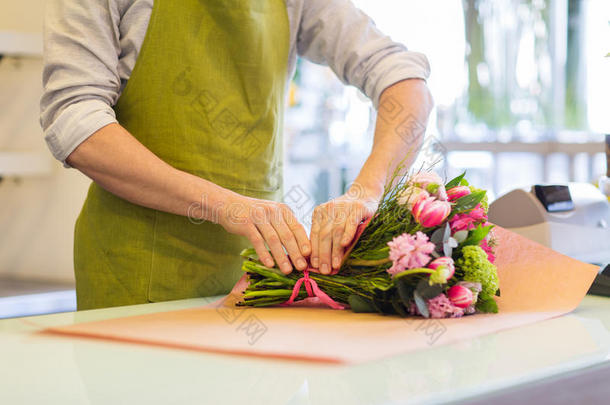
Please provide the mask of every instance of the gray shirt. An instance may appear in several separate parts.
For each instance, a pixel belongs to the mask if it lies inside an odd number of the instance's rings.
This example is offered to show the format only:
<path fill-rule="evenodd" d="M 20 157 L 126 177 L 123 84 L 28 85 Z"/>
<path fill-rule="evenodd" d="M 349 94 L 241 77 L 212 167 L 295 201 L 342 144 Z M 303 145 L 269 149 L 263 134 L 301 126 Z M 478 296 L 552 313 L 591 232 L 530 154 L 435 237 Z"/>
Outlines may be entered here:
<path fill-rule="evenodd" d="M 43 95 L 41 101 L 41 122 L 49 148 L 55 157 L 63 162 L 76 147 L 100 128 L 116 121 L 113 108 L 130 76 L 146 33 L 154 0 L 47 0 L 44 33 L 44 46 Z M 286 81 L 293 76 L 298 54 L 316 63 L 327 64 L 344 83 L 356 86 L 377 104 L 383 90 L 396 82 L 409 78 L 428 78 L 430 66 L 424 54 L 408 51 L 404 45 L 396 43 L 376 29 L 372 20 L 358 9 L 348 0 L 286 0 L 290 29 L 290 50 Z"/>

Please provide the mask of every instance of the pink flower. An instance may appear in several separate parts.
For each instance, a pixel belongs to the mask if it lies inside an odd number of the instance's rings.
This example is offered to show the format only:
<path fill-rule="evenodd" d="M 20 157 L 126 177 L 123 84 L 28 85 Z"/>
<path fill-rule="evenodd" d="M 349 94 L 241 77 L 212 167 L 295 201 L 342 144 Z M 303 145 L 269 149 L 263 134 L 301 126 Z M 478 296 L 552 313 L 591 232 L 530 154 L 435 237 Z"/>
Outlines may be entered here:
<path fill-rule="evenodd" d="M 421 188 L 427 191 L 442 201 L 447 201 L 447 194 L 442 179 L 436 173 L 432 172 L 420 172 L 414 176 L 410 179 L 410 183 L 417 187 Z"/>
<path fill-rule="evenodd" d="M 419 268 L 423 267 L 430 262 L 430 254 L 435 250 L 435 246 L 423 232 L 418 232 L 414 235 L 410 235 L 406 233 L 396 237 L 388 243 L 390 250 L 389 257 L 393 262 L 393 266 L 386 271 L 393 276 L 408 269 Z"/>
<path fill-rule="evenodd" d="M 488 244 L 487 240 L 483 239 L 479 245 L 487 254 L 488 259 L 490 263 L 494 263 L 495 259 L 495 254 L 494 256 L 493 248 Z"/>
<path fill-rule="evenodd" d="M 427 305 L 431 318 L 435 318 L 460 317 L 464 315 L 464 310 L 452 304 L 445 294 L 441 294 L 427 301 Z M 419 315 L 419 311 L 418 311 L 416 306 L 412 305 L 410 309 L 411 313 Z"/>
<path fill-rule="evenodd" d="M 465 308 L 469 307 L 472 303 L 474 299 L 472 291 L 468 288 L 464 286 L 460 285 L 454 285 L 447 291 L 447 295 L 452 304 L 460 308 Z"/>
<path fill-rule="evenodd" d="M 451 230 L 453 234 L 454 233 L 463 230 L 471 230 L 475 228 L 478 224 L 485 223 L 488 217 L 480 203 L 474 209 L 469 212 L 455 215 L 450 221 Z"/>
<path fill-rule="evenodd" d="M 423 189 L 415 186 L 408 186 L 401 194 L 398 198 L 398 203 L 401 205 L 407 205 L 408 209 L 412 210 L 414 205 L 421 200 L 430 197 L 429 193 Z"/>
<path fill-rule="evenodd" d="M 433 172 L 419 172 L 410 179 L 410 183 L 422 188 L 426 188 L 430 184 L 443 184 L 443 182 L 439 175 Z"/>
<path fill-rule="evenodd" d="M 457 283 L 457 285 L 462 286 L 469 289 L 472 293 L 473 299 L 471 303 L 468 307 L 464 308 L 464 314 L 472 314 L 476 312 L 475 306 L 478 299 L 478 294 L 482 291 L 482 287 L 481 283 L 475 282 L 470 282 L 462 281 Z"/>
<path fill-rule="evenodd" d="M 455 186 L 457 187 L 453 187 L 447 191 L 448 200 L 452 202 L 466 195 L 472 194 L 471 193 L 471 189 L 467 186 Z"/>
<path fill-rule="evenodd" d="M 451 211 L 451 206 L 449 202 L 445 201 L 439 201 L 431 197 L 420 200 L 413 208 L 412 213 L 416 222 L 427 228 L 435 227 L 441 224 L 449 215 Z"/>
<path fill-rule="evenodd" d="M 444 266 L 449 270 L 449 274 L 447 278 L 448 279 L 449 279 L 454 276 L 455 269 L 454 262 L 452 258 L 448 257 L 441 257 L 434 260 L 430 263 L 429 263 L 427 267 L 435 270 L 439 267 Z"/>

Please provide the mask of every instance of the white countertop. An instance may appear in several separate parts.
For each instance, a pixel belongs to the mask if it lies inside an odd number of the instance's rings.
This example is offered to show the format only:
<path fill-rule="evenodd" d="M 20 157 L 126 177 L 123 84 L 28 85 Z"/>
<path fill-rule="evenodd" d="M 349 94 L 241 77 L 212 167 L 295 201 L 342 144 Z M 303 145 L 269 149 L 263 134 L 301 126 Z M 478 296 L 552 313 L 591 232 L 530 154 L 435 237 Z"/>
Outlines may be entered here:
<path fill-rule="evenodd" d="M 46 327 L 200 306 L 208 303 L 211 299 L 197 299 L 5 320 L 0 321 L 0 404 L 159 404 L 180 403 L 253 405 L 258 404 L 392 404 L 412 402 L 439 402 L 462 399 L 610 361 L 610 298 L 587 296 L 576 311 L 566 316 L 446 346 L 430 345 L 429 349 L 356 366 L 338 366 L 213 354 L 98 340 L 42 335 L 37 333 Z"/>

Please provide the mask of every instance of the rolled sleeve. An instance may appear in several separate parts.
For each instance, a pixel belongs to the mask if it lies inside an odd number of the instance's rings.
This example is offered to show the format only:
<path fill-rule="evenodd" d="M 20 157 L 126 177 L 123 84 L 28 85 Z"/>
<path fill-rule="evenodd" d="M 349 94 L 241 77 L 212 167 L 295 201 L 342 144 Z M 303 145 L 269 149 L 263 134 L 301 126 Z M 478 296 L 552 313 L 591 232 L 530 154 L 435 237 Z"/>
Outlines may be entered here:
<path fill-rule="evenodd" d="M 48 0 L 45 12 L 44 43 L 43 92 L 40 104 L 41 113 L 40 120 L 47 144 L 54 157 L 66 165 L 65 160 L 76 147 L 99 129 L 117 120 L 112 107 L 118 98 L 122 86 L 118 71 L 118 56 L 120 51 L 118 25 L 120 15 L 115 3 L 106 1 Z"/>
<path fill-rule="evenodd" d="M 297 50 L 300 55 L 316 63 L 327 64 L 344 83 L 357 87 L 369 97 L 377 107 L 382 92 L 388 87 L 402 80 L 416 78 L 426 80 L 430 74 L 430 65 L 425 55 L 407 50 L 405 46 L 392 40 L 377 29 L 373 21 L 348 0 L 311 0 L 303 4 L 299 29 L 297 36 Z"/>
<path fill-rule="evenodd" d="M 105 126 L 117 122 L 113 109 L 109 108 L 108 104 L 100 100 L 91 99 L 82 101 L 68 105 L 62 112 L 45 131 L 45 140 L 51 152 L 56 159 L 64 163 L 65 167 L 70 167 L 65 162 L 68 156 L 83 142 L 91 135 Z"/>

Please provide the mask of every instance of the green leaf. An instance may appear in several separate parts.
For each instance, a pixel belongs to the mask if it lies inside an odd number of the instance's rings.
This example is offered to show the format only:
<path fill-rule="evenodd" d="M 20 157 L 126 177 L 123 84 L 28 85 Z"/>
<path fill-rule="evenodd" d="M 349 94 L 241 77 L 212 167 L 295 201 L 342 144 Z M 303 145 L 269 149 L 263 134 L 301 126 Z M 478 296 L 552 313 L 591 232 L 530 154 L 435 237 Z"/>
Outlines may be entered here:
<path fill-rule="evenodd" d="M 393 297 L 392 295 L 391 303 L 398 315 L 402 317 L 407 317 L 408 313 L 405 307 L 405 306 L 398 296 L 394 295 Z"/>
<path fill-rule="evenodd" d="M 481 191 L 477 191 L 470 194 L 464 196 L 456 200 L 456 204 L 453 208 L 452 215 L 468 212 L 475 208 L 483 199 L 486 195 L 486 191 L 482 190 Z"/>
<path fill-rule="evenodd" d="M 480 223 L 476 228 L 470 231 L 469 232 L 468 236 L 461 245 L 464 246 L 472 245 L 477 246 L 481 243 L 481 241 L 485 239 L 491 230 L 495 225 L 482 226 Z"/>
<path fill-rule="evenodd" d="M 449 181 L 445 186 L 446 189 L 449 189 L 459 185 L 464 178 L 466 174 L 465 170 L 462 174 Z"/>
<path fill-rule="evenodd" d="M 416 289 L 416 292 L 424 299 L 428 300 L 436 297 L 442 293 L 444 285 L 434 284 L 430 285 L 428 279 L 423 279 L 418 282 Z"/>
<path fill-rule="evenodd" d="M 423 297 L 419 294 L 417 290 L 413 293 L 414 300 L 417 307 L 420 313 L 423 317 L 428 318 L 430 317 L 430 315 L 426 302 Z"/>
<path fill-rule="evenodd" d="M 356 313 L 373 313 L 378 312 L 372 302 L 356 294 L 353 294 L 348 297 L 348 302 L 350 306 L 352 311 Z"/>
<path fill-rule="evenodd" d="M 482 313 L 498 313 L 498 307 L 494 297 L 487 295 L 483 293 L 479 293 L 477 301 L 475 305 L 475 309 Z"/>
<path fill-rule="evenodd" d="M 414 287 L 410 285 L 404 280 L 396 280 L 397 289 L 398 293 L 401 300 L 405 307 L 409 307 L 412 300 L 412 296 L 414 289 Z"/>

